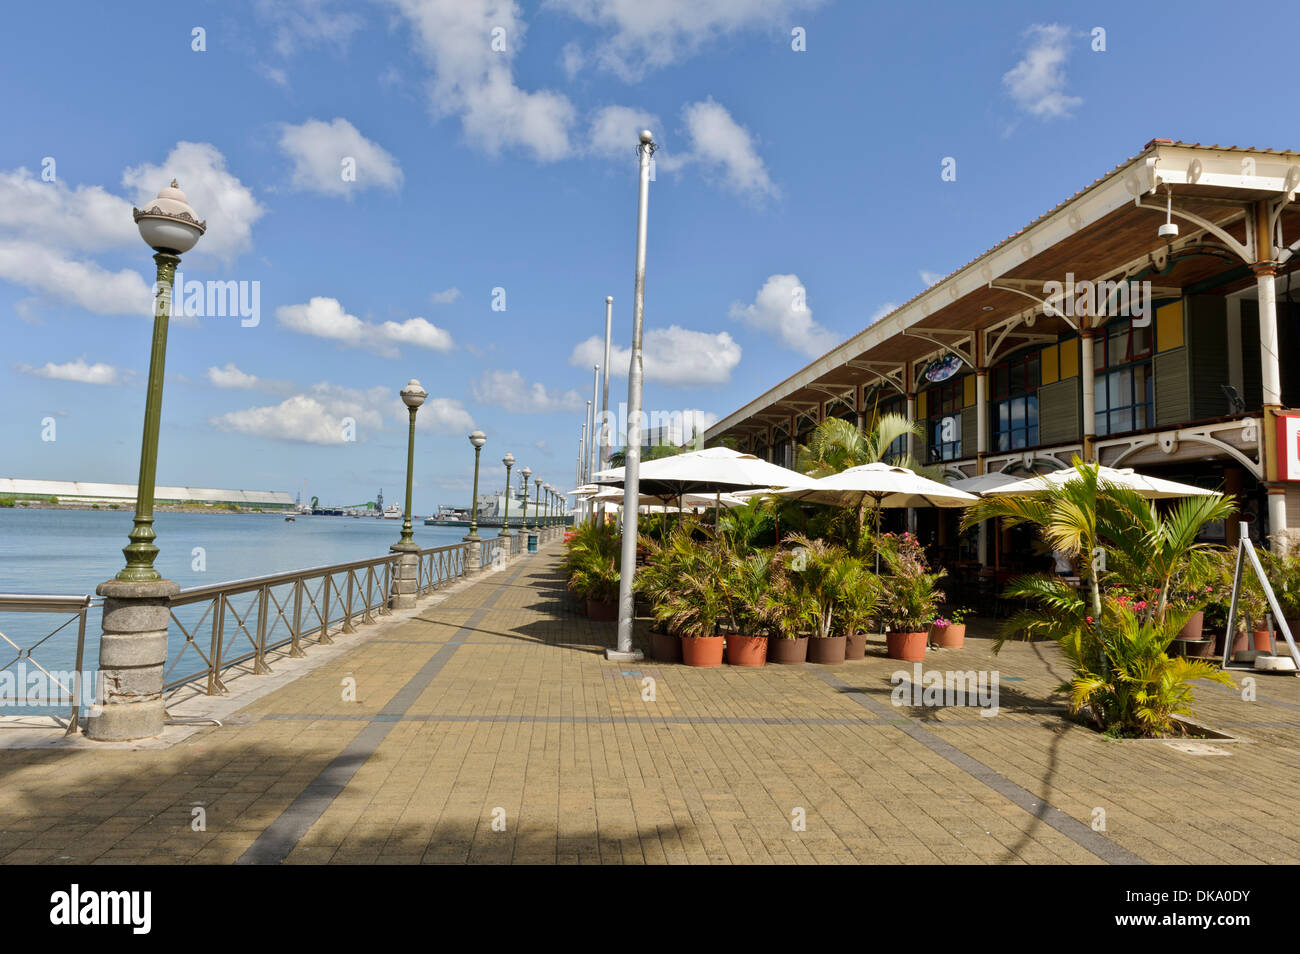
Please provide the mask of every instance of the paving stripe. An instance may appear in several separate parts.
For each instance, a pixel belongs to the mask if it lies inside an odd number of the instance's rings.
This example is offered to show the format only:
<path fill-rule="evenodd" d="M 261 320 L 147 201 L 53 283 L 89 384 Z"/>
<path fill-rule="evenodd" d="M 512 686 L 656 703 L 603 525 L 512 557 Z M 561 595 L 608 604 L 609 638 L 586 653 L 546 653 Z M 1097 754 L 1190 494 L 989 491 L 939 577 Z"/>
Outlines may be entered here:
<path fill-rule="evenodd" d="M 306 833 L 345 788 L 362 765 L 369 759 L 422 693 L 439 673 L 509 585 L 529 567 L 527 561 L 506 579 L 496 584 L 480 606 L 456 632 L 394 696 L 322 771 L 254 842 L 235 864 L 277 864 L 283 862 Z"/>
<path fill-rule="evenodd" d="M 907 735 L 1070 839 L 1109 864 L 1146 865 L 1147 861 L 1117 845 L 1102 835 L 929 731 L 914 719 L 909 718 L 904 722 L 895 722 L 899 729 Z M 823 668 L 809 667 L 821 681 L 843 693 L 865 708 L 880 716 L 897 715 L 868 697 L 865 692 L 850 685 Z"/>
<path fill-rule="evenodd" d="M 638 724 L 709 725 L 763 725 L 786 726 L 809 725 L 904 725 L 902 718 L 843 717 L 839 718 L 793 717 L 655 716 L 616 714 L 590 716 L 565 715 L 545 716 L 518 714 L 479 715 L 453 714 L 403 714 L 397 721 L 433 723 L 546 724 L 583 724 L 614 725 L 626 723 Z M 269 713 L 250 718 L 247 723 L 228 720 L 226 724 L 251 724 L 258 721 L 371 721 L 380 717 L 363 714 L 307 713 Z M 966 725 L 987 724 L 985 719 L 979 722 L 957 723 Z"/>

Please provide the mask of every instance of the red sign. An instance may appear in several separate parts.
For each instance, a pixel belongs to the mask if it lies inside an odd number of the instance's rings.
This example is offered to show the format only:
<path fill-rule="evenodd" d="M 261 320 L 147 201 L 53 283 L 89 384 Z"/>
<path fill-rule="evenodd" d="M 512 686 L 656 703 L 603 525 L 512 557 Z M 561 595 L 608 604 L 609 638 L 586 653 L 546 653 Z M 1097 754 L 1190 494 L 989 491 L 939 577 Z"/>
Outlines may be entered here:
<path fill-rule="evenodd" d="M 1300 415 L 1277 417 L 1278 459 L 1278 479 L 1290 481 L 1300 481 Z"/>

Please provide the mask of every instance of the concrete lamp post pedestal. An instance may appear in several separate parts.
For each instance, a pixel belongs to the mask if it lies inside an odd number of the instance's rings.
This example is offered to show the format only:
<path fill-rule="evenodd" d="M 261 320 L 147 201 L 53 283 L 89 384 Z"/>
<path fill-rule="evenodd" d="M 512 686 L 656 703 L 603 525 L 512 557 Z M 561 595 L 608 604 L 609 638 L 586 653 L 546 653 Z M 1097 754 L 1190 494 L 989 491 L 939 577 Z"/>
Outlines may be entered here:
<path fill-rule="evenodd" d="M 143 583 L 125 582 L 113 579 L 100 584 L 95 592 L 104 598 L 97 693 L 90 706 L 86 728 L 86 737 L 101 741 L 124 741 L 154 737 L 163 731 L 166 715 L 162 696 L 170 617 L 170 600 L 181 591 L 177 583 L 166 579 Z"/>
<path fill-rule="evenodd" d="M 419 544 L 405 544 L 399 543 L 390 547 L 390 552 L 398 554 L 398 559 L 395 565 L 390 609 L 405 609 L 414 608 L 417 604 L 419 564 Z"/>

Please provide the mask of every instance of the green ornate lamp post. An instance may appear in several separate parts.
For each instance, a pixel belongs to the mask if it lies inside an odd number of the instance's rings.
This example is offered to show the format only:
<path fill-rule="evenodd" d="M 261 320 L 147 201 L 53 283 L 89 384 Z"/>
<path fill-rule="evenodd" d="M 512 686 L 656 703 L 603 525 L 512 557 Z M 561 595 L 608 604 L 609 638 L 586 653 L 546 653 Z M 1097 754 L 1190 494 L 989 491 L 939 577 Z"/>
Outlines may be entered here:
<path fill-rule="evenodd" d="M 413 470 L 414 446 L 417 411 L 427 398 L 427 393 L 416 379 L 412 379 L 400 392 L 401 399 L 409 411 L 408 451 L 407 465 L 405 507 L 399 542 L 393 549 L 408 550 L 419 549 L 413 540 L 412 515 Z"/>
<path fill-rule="evenodd" d="M 538 518 L 537 529 L 541 530 L 541 521 L 540 517 L 541 513 L 541 489 L 543 482 L 542 477 L 536 477 L 534 480 L 536 490 L 535 507 Z"/>
<path fill-rule="evenodd" d="M 511 494 L 510 475 L 511 469 L 515 463 L 515 459 L 511 453 L 507 452 L 502 461 L 506 468 L 505 497 L 505 507 L 503 519 L 503 527 L 499 534 L 501 536 L 509 536 L 513 535 L 509 525 L 509 502 Z"/>
<path fill-rule="evenodd" d="M 162 697 L 172 599 L 180 591 L 176 582 L 164 579 L 155 568 L 154 498 L 167 338 L 173 282 L 180 255 L 189 251 L 206 231 L 206 223 L 198 218 L 175 179 L 144 209 L 133 209 L 133 217 L 143 240 L 155 251 L 154 317 L 135 513 L 128 545 L 123 548 L 126 564 L 115 578 L 101 583 L 95 592 L 103 598 L 102 625 L 98 666 L 102 695 L 91 700 L 85 732 L 90 740 L 125 741 L 157 736 L 163 731 L 166 715 Z"/>
<path fill-rule="evenodd" d="M 153 564 L 159 548 L 154 544 L 153 512 L 166 348 L 174 274 L 182 253 L 189 251 L 206 231 L 206 221 L 200 221 L 174 178 L 170 186 L 161 190 L 156 200 L 144 210 L 133 209 L 133 218 L 144 241 L 155 250 L 156 271 L 154 320 L 136 506 L 133 527 L 128 535 L 131 542 L 123 549 L 127 565 L 115 576 L 119 582 L 150 583 L 163 580 Z"/>
<path fill-rule="evenodd" d="M 530 468 L 526 466 L 521 470 L 522 481 L 524 513 L 523 522 L 523 530 L 526 534 L 529 530 L 528 515 L 528 485 L 532 472 Z"/>
<path fill-rule="evenodd" d="M 474 448 L 475 454 L 473 493 L 470 510 L 471 516 L 471 524 L 470 531 L 464 539 L 468 541 L 476 541 L 482 539 L 477 531 L 477 510 L 479 461 L 482 448 L 486 442 L 486 437 L 481 431 L 476 429 L 467 437 Z"/>

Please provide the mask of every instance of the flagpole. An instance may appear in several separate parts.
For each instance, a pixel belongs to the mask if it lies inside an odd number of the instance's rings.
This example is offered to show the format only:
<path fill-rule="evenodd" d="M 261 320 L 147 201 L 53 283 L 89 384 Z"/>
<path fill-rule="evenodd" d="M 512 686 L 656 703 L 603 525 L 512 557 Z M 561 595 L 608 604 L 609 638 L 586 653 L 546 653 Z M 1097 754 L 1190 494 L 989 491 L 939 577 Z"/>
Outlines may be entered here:
<path fill-rule="evenodd" d="M 656 147 L 650 130 L 642 130 L 638 147 L 639 171 L 638 208 L 632 332 L 625 462 L 624 497 L 617 639 L 617 648 L 606 651 L 607 659 L 622 661 L 640 661 L 644 654 L 633 649 L 634 595 L 633 587 L 636 559 L 640 453 L 641 447 L 642 351 L 650 166 Z"/>

